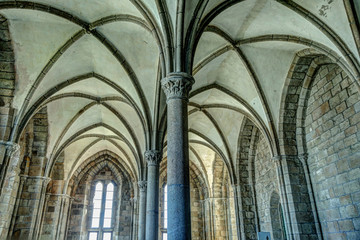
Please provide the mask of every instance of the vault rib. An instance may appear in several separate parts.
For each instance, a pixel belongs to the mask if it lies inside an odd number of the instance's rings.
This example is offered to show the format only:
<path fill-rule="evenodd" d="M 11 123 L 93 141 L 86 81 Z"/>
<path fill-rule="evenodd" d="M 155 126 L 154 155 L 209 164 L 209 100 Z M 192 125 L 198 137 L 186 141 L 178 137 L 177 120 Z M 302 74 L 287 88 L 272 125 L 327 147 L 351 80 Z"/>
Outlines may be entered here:
<path fill-rule="evenodd" d="M 92 147 L 99 142 L 103 140 L 105 140 L 109 142 L 115 146 L 121 152 L 122 152 L 127 159 L 126 159 L 125 163 L 127 166 L 127 163 L 131 165 L 129 166 L 128 166 L 132 172 L 132 174 L 136 175 L 134 171 L 135 170 L 133 165 L 132 164 L 129 157 L 121 146 L 120 146 L 115 142 L 110 140 L 106 137 L 104 138 L 99 138 L 95 140 L 85 147 L 81 152 L 73 163 L 70 169 L 72 169 L 71 170 L 68 175 L 67 180 L 69 180 L 73 174 L 76 169 L 75 168 L 76 165 L 84 154 Z"/>
<path fill-rule="evenodd" d="M 79 111 L 74 116 L 68 123 L 62 131 L 56 142 L 50 155 L 49 160 L 51 162 L 55 161 L 56 157 L 52 156 L 56 156 L 55 152 L 59 147 L 60 143 L 63 139 L 63 138 L 70 128 L 76 121 L 78 119 L 88 110 L 94 106 L 98 104 L 98 102 L 92 102 L 84 107 Z M 120 121 L 125 127 L 128 131 L 133 142 L 134 142 L 136 150 L 140 156 L 139 160 L 142 160 L 141 154 L 141 149 L 137 138 L 132 128 L 129 123 L 125 120 L 125 118 L 114 109 L 112 107 L 105 103 L 101 103 L 104 107 L 111 111 Z M 144 163 L 140 163 L 141 166 Z M 125 138 L 122 139 L 125 140 Z"/>
<path fill-rule="evenodd" d="M 100 122 L 102 123 L 96 123 L 81 129 L 66 140 L 59 148 L 54 155 L 51 162 L 50 160 L 46 167 L 45 176 L 48 176 L 52 168 L 55 163 L 54 159 L 57 159 L 58 157 L 65 148 L 77 137 L 83 133 L 96 128 L 99 127 L 103 127 L 113 132 L 124 141 L 124 143 L 128 146 L 134 157 L 135 161 L 137 164 L 137 168 L 140 175 L 141 175 L 142 171 L 141 162 L 139 158 L 139 155 L 133 147 L 131 143 L 126 139 L 126 137 L 114 128 L 107 124 Z"/>
<path fill-rule="evenodd" d="M 49 90 L 36 101 L 29 109 L 21 121 L 21 123 L 17 135 L 17 139 L 19 138 L 22 130 L 26 125 L 26 123 L 30 120 L 32 116 L 43 102 L 59 91 L 64 88 L 80 81 L 86 80 L 89 78 L 93 77 L 102 82 L 108 85 L 117 91 L 125 97 L 129 101 L 131 105 L 135 110 L 137 114 L 141 121 L 143 129 L 145 131 L 147 124 L 142 114 L 140 109 L 135 102 L 127 92 L 118 85 L 107 78 L 99 74 L 95 73 L 85 73 L 87 74 L 80 75 L 67 80 L 61 83 Z"/>
<path fill-rule="evenodd" d="M 23 9 L 43 11 L 60 17 L 70 21 L 83 28 L 64 44 L 60 49 L 64 48 L 63 51 L 58 51 L 49 61 L 45 66 L 38 77 L 28 93 L 26 98 L 16 118 L 13 130 L 11 134 L 11 139 L 14 139 L 17 130 L 18 124 L 24 113 L 27 107 L 29 102 L 40 83 L 50 69 L 65 51 L 75 42 L 83 36 L 86 32 L 91 34 L 101 42 L 118 60 L 128 75 L 133 85 L 136 90 L 144 109 L 145 115 L 148 123 L 151 122 L 148 104 L 135 73 L 125 58 L 117 48 L 105 37 L 95 29 L 90 31 L 90 24 L 71 14 L 53 7 L 49 5 L 31 2 L 29 1 L 7 1 L 5 2 L 0 2 L 0 9 Z M 147 124 L 149 133 L 151 131 L 151 124 Z M 58 52 L 62 54 L 58 55 L 57 56 Z M 69 42 L 72 43 L 68 46 Z"/>

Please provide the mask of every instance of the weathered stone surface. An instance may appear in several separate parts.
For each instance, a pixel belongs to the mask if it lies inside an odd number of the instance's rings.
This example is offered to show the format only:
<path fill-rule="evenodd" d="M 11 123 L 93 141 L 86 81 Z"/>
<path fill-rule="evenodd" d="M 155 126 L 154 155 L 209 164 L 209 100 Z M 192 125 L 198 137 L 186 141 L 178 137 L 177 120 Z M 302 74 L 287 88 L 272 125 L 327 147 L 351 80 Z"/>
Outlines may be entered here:
<path fill-rule="evenodd" d="M 329 104 L 325 110 L 332 113 L 335 108 L 336 112 L 330 116 L 324 114 L 320 114 L 321 111 L 308 109 L 306 119 L 310 119 L 314 120 L 314 115 L 319 119 L 327 120 L 318 131 L 314 134 L 315 122 L 310 121 L 306 121 L 307 143 L 307 148 L 309 152 L 309 162 L 311 177 L 313 181 L 317 202 L 316 202 L 322 227 L 327 230 L 323 233 L 330 239 L 351 238 L 352 234 L 355 230 L 353 220 L 348 219 L 355 219 L 359 217 L 358 206 L 358 202 L 353 202 L 351 196 L 360 190 L 360 186 L 358 183 L 360 175 L 359 166 L 359 158 L 351 162 L 356 163 L 353 167 L 349 165 L 350 156 L 359 152 L 360 148 L 356 147 L 356 143 L 360 140 L 356 134 L 359 130 L 357 126 L 360 120 L 353 107 L 360 101 L 357 91 L 348 96 L 350 85 L 350 81 L 345 74 L 329 75 L 340 68 L 336 67 L 323 76 L 317 75 L 313 84 L 315 88 L 320 88 L 319 84 L 323 78 L 334 86 L 331 88 L 332 97 L 327 100 Z M 319 97 L 319 92 L 315 92 L 311 90 L 310 96 Z M 329 68 L 325 66 L 320 69 Z M 327 134 L 330 130 L 331 134 Z"/>

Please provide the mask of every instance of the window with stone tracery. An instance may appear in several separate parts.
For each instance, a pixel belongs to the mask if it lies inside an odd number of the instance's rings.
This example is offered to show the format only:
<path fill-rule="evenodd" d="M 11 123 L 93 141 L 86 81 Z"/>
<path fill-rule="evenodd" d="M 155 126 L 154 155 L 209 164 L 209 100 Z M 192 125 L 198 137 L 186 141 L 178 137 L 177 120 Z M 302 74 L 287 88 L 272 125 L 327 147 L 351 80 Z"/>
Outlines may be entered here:
<path fill-rule="evenodd" d="M 167 240 L 167 222 L 168 218 L 167 205 L 167 184 L 165 184 L 163 188 L 163 211 L 162 226 L 161 230 L 162 240 Z"/>
<path fill-rule="evenodd" d="M 88 240 L 111 240 L 113 232 L 113 222 L 114 210 L 113 212 L 114 199 L 115 185 L 110 181 L 97 181 L 95 185 L 95 189 L 93 195 L 92 202 L 91 200 L 92 210 L 91 219 L 89 224 L 88 235 Z"/>

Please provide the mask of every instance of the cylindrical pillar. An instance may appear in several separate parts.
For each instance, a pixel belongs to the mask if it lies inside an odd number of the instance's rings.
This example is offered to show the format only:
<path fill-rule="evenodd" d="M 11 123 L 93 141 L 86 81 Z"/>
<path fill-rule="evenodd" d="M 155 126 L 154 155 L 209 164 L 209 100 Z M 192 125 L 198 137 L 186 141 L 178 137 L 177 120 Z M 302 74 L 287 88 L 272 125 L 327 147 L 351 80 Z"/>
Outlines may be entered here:
<path fill-rule="evenodd" d="M 145 230 L 146 223 L 145 225 L 146 215 L 146 196 L 147 182 L 145 181 L 139 181 L 138 184 L 140 192 L 139 195 L 139 221 L 138 236 L 138 240 L 145 240 Z"/>
<path fill-rule="evenodd" d="M 195 80 L 189 74 L 181 72 L 176 72 L 170 74 L 160 82 L 167 98 L 167 180 L 168 202 L 168 224 L 167 235 L 169 240 L 191 240 L 190 202 L 189 170 L 188 141 L 188 115 L 187 111 L 188 95 Z"/>
<path fill-rule="evenodd" d="M 146 222 L 146 240 L 158 240 L 158 204 L 159 198 L 158 200 L 159 190 L 159 163 L 161 160 L 161 156 L 160 151 L 154 150 L 149 150 L 145 152 L 145 157 L 147 161 L 148 166 L 147 187 Z"/>

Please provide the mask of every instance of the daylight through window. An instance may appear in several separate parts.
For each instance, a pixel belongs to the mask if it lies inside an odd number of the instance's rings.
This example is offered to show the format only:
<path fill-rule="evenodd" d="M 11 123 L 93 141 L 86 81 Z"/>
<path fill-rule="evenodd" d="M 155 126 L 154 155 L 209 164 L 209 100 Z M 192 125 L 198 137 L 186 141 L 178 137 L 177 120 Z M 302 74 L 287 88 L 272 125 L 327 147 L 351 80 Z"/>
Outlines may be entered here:
<path fill-rule="evenodd" d="M 114 184 L 110 182 L 110 183 L 106 184 L 106 183 L 102 181 L 98 181 L 95 186 L 94 197 L 93 195 L 92 205 L 93 209 L 88 237 L 89 240 L 112 240 L 112 225 L 113 211 L 114 189 Z"/>

